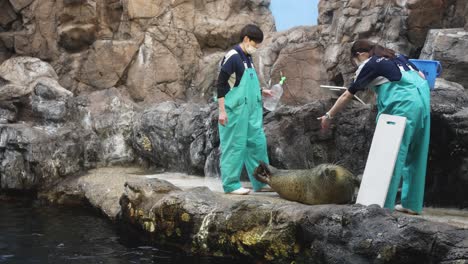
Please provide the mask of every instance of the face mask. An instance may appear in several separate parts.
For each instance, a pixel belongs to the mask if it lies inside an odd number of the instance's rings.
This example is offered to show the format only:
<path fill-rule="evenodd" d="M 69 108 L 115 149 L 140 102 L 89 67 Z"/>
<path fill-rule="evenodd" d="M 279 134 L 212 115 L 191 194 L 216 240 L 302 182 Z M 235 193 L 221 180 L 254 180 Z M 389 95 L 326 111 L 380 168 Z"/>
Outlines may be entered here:
<path fill-rule="evenodd" d="M 250 45 L 247 45 L 245 48 L 247 53 L 251 55 L 253 55 L 257 50 L 258 49 Z"/>

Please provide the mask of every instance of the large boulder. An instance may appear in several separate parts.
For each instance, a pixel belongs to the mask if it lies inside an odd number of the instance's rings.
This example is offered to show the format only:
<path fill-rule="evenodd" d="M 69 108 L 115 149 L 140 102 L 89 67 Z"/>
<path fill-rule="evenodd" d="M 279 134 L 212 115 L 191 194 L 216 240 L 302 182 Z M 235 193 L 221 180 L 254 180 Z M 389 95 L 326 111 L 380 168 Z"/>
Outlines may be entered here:
<path fill-rule="evenodd" d="M 30 57 L 14 57 L 3 62 L 0 67 L 0 99 L 12 105 L 19 100 L 27 103 L 22 106 L 24 112 L 31 112 L 24 114 L 23 118 L 29 118 L 38 117 L 45 121 L 60 122 L 64 121 L 67 113 L 66 102 L 73 94 L 61 86 L 57 80 L 58 77 L 51 65 L 39 59 Z"/>
<path fill-rule="evenodd" d="M 92 169 L 80 176 L 76 177 L 68 177 L 52 187 L 45 189 L 38 193 L 38 198 L 54 204 L 67 205 L 91 205 L 99 210 L 106 216 L 112 220 L 117 220 L 121 211 L 119 203 L 120 198 L 124 192 L 124 188 L 125 182 L 132 180 L 142 180 L 147 179 L 142 169 L 130 166 L 114 166 Z"/>
<path fill-rule="evenodd" d="M 55 71 L 52 66 L 48 63 L 37 58 L 23 56 L 12 58 L 4 62 L 0 66 L 0 75 L 2 79 L 14 84 L 25 86 L 29 86 L 33 82 L 40 77 L 46 77 L 50 78 L 57 79 L 58 77 Z"/>
<path fill-rule="evenodd" d="M 165 102 L 144 111 L 135 118 L 133 130 L 132 141 L 134 147 L 140 155 L 147 159 L 157 166 L 173 170 L 199 174 L 203 174 L 207 157 L 219 144 L 217 129 L 216 111 L 212 105 L 205 106 L 191 103 L 181 105 L 171 102 Z"/>
<path fill-rule="evenodd" d="M 298 27 L 285 32 L 279 32 L 272 35 L 262 46 L 257 62 L 259 65 L 259 75 L 262 86 L 269 87 L 279 82 L 282 73 L 287 78 L 281 102 L 285 104 L 294 105 L 307 103 L 315 99 L 329 98 L 329 94 L 319 88 L 320 84 L 327 84 L 327 78 L 323 62 L 324 58 L 323 56 L 324 48 L 318 41 L 320 31 L 318 27 Z"/>
<path fill-rule="evenodd" d="M 198 70 L 190 86 L 186 91 L 186 100 L 189 102 L 199 103 L 206 102 L 211 102 L 215 98 L 217 94 L 217 90 L 216 83 L 218 76 L 220 68 L 220 63 L 222 59 L 226 53 L 225 51 L 216 51 L 214 52 L 207 52 L 207 54 L 202 56 L 198 61 Z"/>
<path fill-rule="evenodd" d="M 81 124 L 85 130 L 90 130 L 95 133 L 99 141 L 97 149 L 99 164 L 103 165 L 122 164 L 132 163 L 135 159 L 134 151 L 130 140 L 132 133 L 133 124 L 136 113 L 139 109 L 128 96 L 120 92 L 115 88 L 99 91 L 92 93 L 88 96 L 84 96 L 77 98 L 80 103 L 75 105 L 79 114 L 76 118 L 76 122 Z"/>
<path fill-rule="evenodd" d="M 107 89 L 116 86 L 118 82 L 121 82 L 124 77 L 124 73 L 138 50 L 139 43 L 135 41 L 125 41 L 100 40 L 95 42 L 91 49 L 88 52 L 87 58 L 83 63 L 80 70 L 80 75 L 77 77 L 79 81 L 97 89 Z"/>
<path fill-rule="evenodd" d="M 0 66 L 0 100 L 9 100 L 29 95 L 36 89 L 48 90 L 50 94 L 55 94 L 55 97 L 63 98 L 72 96 L 72 93 L 64 88 L 57 82 L 58 76 L 50 64 L 39 59 L 30 57 L 14 57 L 3 62 Z"/>
<path fill-rule="evenodd" d="M 328 131 L 321 129 L 320 122 L 316 119 L 331 107 L 332 100 L 319 101 L 296 107 L 284 107 L 273 113 L 268 114 L 265 118 L 265 132 L 267 136 L 269 157 L 272 165 L 282 168 L 295 169 L 312 168 L 321 163 L 337 163 L 343 165 L 357 175 L 363 171 L 367 157 L 367 152 L 370 147 L 373 131 L 375 127 L 375 108 L 354 103 L 335 119 L 336 126 Z"/>
<path fill-rule="evenodd" d="M 204 4 L 188 1 L 174 10 L 181 11 L 176 16 L 183 21 L 185 25 L 192 28 L 202 48 L 220 48 L 225 50 L 235 43 L 240 42 L 240 31 L 244 25 L 251 23 L 259 25 L 265 33 L 271 32 L 274 28 L 274 21 L 269 8 L 270 0 L 256 0 L 252 1 L 244 0 L 223 0 L 219 1 L 204 2 Z M 186 13 L 180 7 L 190 11 Z"/>
<path fill-rule="evenodd" d="M 45 121 L 62 122 L 66 121 L 67 113 L 68 115 L 67 103 L 68 99 L 72 97 L 73 94 L 69 91 L 63 88 L 55 79 L 47 78 L 41 77 L 43 78 L 39 78 L 35 81 L 34 92 L 31 96 L 31 101 L 32 111 L 39 116 Z"/>
<path fill-rule="evenodd" d="M 139 101 L 146 100 L 148 102 L 154 101 L 158 102 L 169 100 L 184 99 L 187 86 L 191 81 L 195 75 L 197 69 L 196 65 L 200 56 L 200 49 L 194 34 L 183 30 L 175 30 L 170 27 L 155 27 L 149 28 L 143 43 L 140 47 L 136 58 L 133 62 L 128 71 L 127 83 L 128 91 L 134 100 Z"/>
<path fill-rule="evenodd" d="M 441 77 L 450 81 L 459 83 L 465 87 L 468 87 L 468 78 L 465 73 L 468 69 L 468 56 L 466 53 L 468 46 L 468 32 L 461 28 L 457 28 L 455 29 L 442 29 L 438 30 L 434 29 L 429 32 L 428 37 L 420 56 L 421 59 L 440 61 L 443 70 Z"/>
<path fill-rule="evenodd" d="M 75 175 L 86 170 L 100 166 L 119 164 L 128 164 L 134 162 L 136 158 L 131 144 L 128 140 L 132 132 L 132 122 L 136 109 L 134 104 L 126 97 L 122 95 L 115 89 L 95 92 L 89 98 L 82 96 L 74 98 L 69 98 L 65 101 L 57 100 L 53 92 L 42 87 L 37 89 L 31 100 L 33 114 L 38 115 L 40 119 L 29 119 L 25 122 L 21 120 L 25 116 L 13 116 L 14 120 L 8 120 L 2 123 L 16 122 L 20 118 L 21 124 L 0 124 L 0 189 L 27 190 L 47 189 L 54 183 L 65 177 Z"/>
<path fill-rule="evenodd" d="M 34 190 L 45 188 L 59 179 L 68 176 L 78 173 L 83 169 L 82 164 L 86 163 L 84 154 L 87 144 L 83 144 L 90 135 L 77 131 L 75 127 L 63 127 L 61 128 L 32 126 L 25 124 L 9 124 L 0 126 L 0 189 L 25 190 Z"/>

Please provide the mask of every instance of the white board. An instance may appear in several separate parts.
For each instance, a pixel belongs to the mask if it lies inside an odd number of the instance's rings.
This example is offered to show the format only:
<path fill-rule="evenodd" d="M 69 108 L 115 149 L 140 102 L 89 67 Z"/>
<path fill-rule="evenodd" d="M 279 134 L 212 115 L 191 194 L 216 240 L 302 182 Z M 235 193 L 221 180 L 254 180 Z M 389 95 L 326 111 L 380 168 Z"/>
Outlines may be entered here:
<path fill-rule="evenodd" d="M 406 122 L 406 117 L 381 114 L 379 118 L 373 138 L 357 198 L 356 203 L 366 205 L 376 204 L 383 207 L 385 202 L 396 161 L 399 151 L 402 138 L 404 133 Z"/>

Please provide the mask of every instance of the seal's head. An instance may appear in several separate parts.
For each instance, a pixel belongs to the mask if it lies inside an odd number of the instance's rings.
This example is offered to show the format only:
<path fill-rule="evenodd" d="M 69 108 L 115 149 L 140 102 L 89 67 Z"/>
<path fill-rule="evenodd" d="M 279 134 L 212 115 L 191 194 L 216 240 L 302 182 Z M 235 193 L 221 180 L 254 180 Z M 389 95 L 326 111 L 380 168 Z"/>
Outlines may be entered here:
<path fill-rule="evenodd" d="M 333 164 L 321 164 L 313 169 L 313 175 L 317 175 L 316 181 L 311 181 L 311 184 L 314 185 L 314 189 L 318 190 L 314 197 L 314 203 L 335 203 L 339 204 L 350 203 L 353 199 L 355 193 L 355 189 L 358 185 L 358 182 L 355 176 L 347 169 L 341 166 Z"/>
<path fill-rule="evenodd" d="M 354 185 L 356 181 L 354 176 L 350 171 L 339 165 L 324 163 L 326 164 L 321 164 L 314 168 L 316 176 L 317 175 L 318 175 L 323 185 L 328 183 L 333 184 L 345 181 L 350 183 Z"/>

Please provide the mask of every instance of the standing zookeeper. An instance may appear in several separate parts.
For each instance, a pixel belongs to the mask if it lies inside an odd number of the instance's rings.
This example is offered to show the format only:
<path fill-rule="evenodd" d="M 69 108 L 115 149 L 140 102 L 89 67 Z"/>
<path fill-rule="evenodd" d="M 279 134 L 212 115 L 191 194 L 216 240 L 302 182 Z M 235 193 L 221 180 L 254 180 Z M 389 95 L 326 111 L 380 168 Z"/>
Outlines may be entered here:
<path fill-rule="evenodd" d="M 240 181 L 240 174 L 245 164 L 254 192 L 259 190 L 265 185 L 256 180 L 252 174 L 259 161 L 269 163 L 267 152 L 266 139 L 263 127 L 262 95 L 271 96 L 271 92 L 267 90 L 262 90 L 252 61 L 252 55 L 263 40 L 263 33 L 260 28 L 255 25 L 247 25 L 241 30 L 240 39 L 241 43 L 237 45 L 224 56 L 217 84 L 219 111 L 219 128 L 221 155 L 221 175 L 224 193 L 243 195 L 248 194 L 250 190 L 242 187 Z"/>
<path fill-rule="evenodd" d="M 392 115 L 407 117 L 406 125 L 384 207 L 412 214 L 418 214 L 422 212 L 430 130 L 430 88 L 422 73 L 416 67 L 403 56 L 372 42 L 365 40 L 357 40 L 351 48 L 351 57 L 359 67 L 356 72 L 356 78 L 349 88 L 338 99 L 332 108 L 324 116 L 320 117 L 323 128 L 327 128 L 331 119 L 352 99 L 357 91 L 371 88 L 377 95 L 378 118 L 382 113 Z M 396 195 L 402 178 L 401 205 L 395 205 Z"/>

